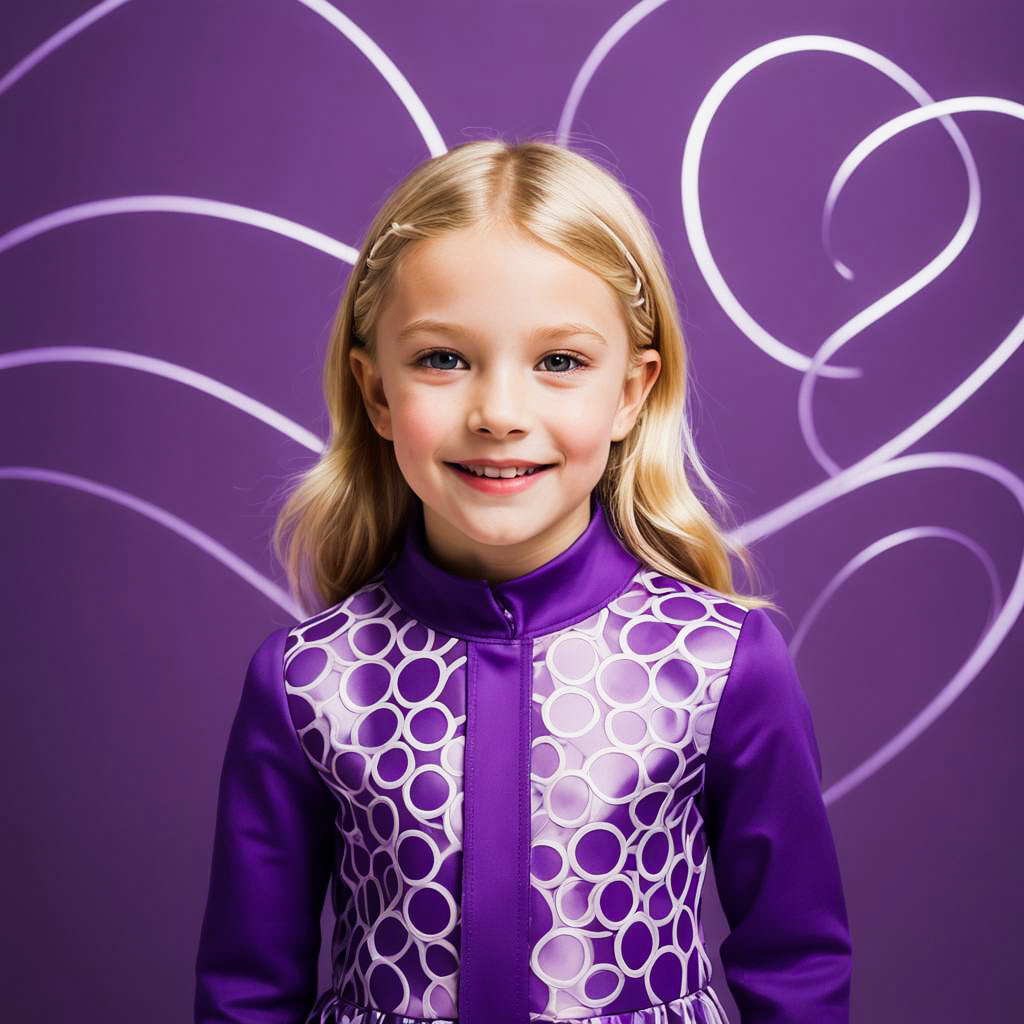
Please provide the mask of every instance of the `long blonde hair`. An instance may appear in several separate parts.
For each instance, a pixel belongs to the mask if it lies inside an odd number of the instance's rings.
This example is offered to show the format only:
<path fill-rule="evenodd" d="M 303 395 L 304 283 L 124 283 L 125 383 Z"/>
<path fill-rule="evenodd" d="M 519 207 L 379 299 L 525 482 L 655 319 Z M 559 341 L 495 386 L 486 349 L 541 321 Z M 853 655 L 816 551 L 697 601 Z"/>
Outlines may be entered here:
<path fill-rule="evenodd" d="M 659 245 L 643 214 L 615 175 L 587 156 L 556 143 L 536 138 L 512 144 L 499 139 L 469 141 L 420 164 L 388 195 L 369 228 L 333 321 L 324 367 L 323 388 L 331 425 L 330 439 L 315 465 L 290 479 L 291 489 L 273 529 L 273 546 L 297 601 L 310 614 L 342 601 L 388 563 L 396 552 L 416 498 L 401 472 L 390 441 L 381 437 L 371 423 L 350 366 L 350 348 L 361 345 L 375 358 L 375 327 L 402 253 L 414 241 L 485 223 L 512 225 L 600 276 L 620 295 L 634 363 L 641 348 L 654 346 L 661 355 L 661 370 L 628 437 L 614 443 L 596 491 L 620 540 L 642 563 L 664 574 L 714 590 L 746 607 L 777 607 L 767 598 L 735 592 L 729 554 L 736 555 L 753 583 L 757 577 L 748 549 L 730 539 L 691 485 L 690 473 L 700 481 L 722 520 L 731 520 L 730 503 L 703 466 L 695 448 L 687 415 L 687 360 L 678 309 Z M 629 255 L 640 270 L 644 303 L 636 304 L 638 279 Z"/>

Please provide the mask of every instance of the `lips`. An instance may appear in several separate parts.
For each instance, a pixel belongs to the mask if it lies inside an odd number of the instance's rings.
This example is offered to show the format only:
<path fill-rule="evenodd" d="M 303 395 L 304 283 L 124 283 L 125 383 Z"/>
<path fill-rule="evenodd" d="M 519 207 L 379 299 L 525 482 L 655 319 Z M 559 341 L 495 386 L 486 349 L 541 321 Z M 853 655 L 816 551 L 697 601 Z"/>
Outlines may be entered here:
<path fill-rule="evenodd" d="M 549 469 L 554 468 L 554 464 L 536 467 L 534 471 L 520 475 L 507 477 L 498 476 L 494 477 L 483 474 L 478 474 L 463 468 L 457 463 L 446 462 L 445 465 L 449 467 L 465 486 L 479 492 L 494 495 L 510 495 L 517 494 L 532 487 Z"/>
<path fill-rule="evenodd" d="M 522 464 L 515 466 L 500 467 L 486 466 L 475 466 L 482 472 L 475 472 L 471 465 L 454 462 L 448 462 L 445 464 L 459 471 L 483 478 L 492 479 L 517 479 L 521 477 L 533 475 L 540 471 L 550 468 L 554 464 Z M 526 472 L 518 473 L 512 477 L 503 475 L 507 470 L 514 468 L 524 468 Z M 482 471 L 486 469 L 498 470 L 498 476 L 490 475 Z"/>

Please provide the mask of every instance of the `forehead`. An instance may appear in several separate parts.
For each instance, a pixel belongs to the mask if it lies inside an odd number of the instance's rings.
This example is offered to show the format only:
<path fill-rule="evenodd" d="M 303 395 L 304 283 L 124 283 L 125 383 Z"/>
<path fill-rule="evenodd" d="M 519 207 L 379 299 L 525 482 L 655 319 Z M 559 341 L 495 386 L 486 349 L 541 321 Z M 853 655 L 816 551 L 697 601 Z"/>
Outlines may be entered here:
<path fill-rule="evenodd" d="M 470 330 L 485 330 L 499 321 L 505 328 L 531 330 L 539 326 L 570 322 L 588 323 L 606 338 L 618 331 L 625 338 L 625 325 L 618 297 L 612 288 L 595 273 L 547 245 L 511 228 L 474 227 L 415 242 L 403 250 L 381 319 L 386 333 L 396 334 L 414 320 L 427 318 L 463 324 Z"/>

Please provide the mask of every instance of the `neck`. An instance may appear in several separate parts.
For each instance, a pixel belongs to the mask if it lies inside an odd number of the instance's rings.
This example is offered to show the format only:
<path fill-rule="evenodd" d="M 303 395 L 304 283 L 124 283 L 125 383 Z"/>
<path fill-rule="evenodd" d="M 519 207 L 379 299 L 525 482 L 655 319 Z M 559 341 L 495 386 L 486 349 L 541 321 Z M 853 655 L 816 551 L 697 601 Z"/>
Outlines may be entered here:
<path fill-rule="evenodd" d="M 393 599 L 417 620 L 441 633 L 473 639 L 515 642 L 585 618 L 609 602 L 628 585 L 641 563 L 624 547 L 608 521 L 604 508 L 593 493 L 590 499 L 590 518 L 582 531 L 567 546 L 542 563 L 517 576 L 495 580 L 457 573 L 436 561 L 427 540 L 422 502 L 415 501 L 400 551 L 384 571 L 384 582 Z"/>
<path fill-rule="evenodd" d="M 433 563 L 454 575 L 475 579 L 483 579 L 492 584 L 505 582 L 524 575 L 546 563 L 568 548 L 583 534 L 591 520 L 593 500 L 592 493 L 570 514 L 561 518 L 550 531 L 517 543 L 507 544 L 482 544 L 467 536 L 426 506 L 422 506 L 427 555 Z"/>

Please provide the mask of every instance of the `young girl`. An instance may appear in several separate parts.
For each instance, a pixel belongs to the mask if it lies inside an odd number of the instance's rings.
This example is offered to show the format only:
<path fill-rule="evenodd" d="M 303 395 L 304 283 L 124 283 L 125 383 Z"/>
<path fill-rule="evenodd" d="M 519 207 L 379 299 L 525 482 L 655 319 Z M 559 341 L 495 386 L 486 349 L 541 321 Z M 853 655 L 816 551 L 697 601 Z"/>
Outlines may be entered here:
<path fill-rule="evenodd" d="M 730 541 L 690 484 L 689 469 L 724 513 L 729 509 L 696 454 L 685 414 L 685 352 L 676 304 L 657 241 L 631 197 L 611 173 L 580 154 L 540 139 L 512 145 L 497 140 L 466 143 L 417 167 L 383 204 L 352 272 L 332 332 L 324 375 L 332 438 L 282 509 L 274 545 L 310 618 L 268 634 L 249 664 L 221 775 L 210 887 L 196 965 L 195 1022 L 362 1024 L 513 1024 L 584 1019 L 593 1024 L 728 1024 L 714 987 L 700 916 L 709 855 L 730 931 L 720 950 L 726 978 L 745 1024 L 838 1024 L 849 1019 L 851 945 L 837 856 L 820 790 L 821 762 L 807 702 L 768 600 L 734 592 L 729 553 L 751 570 L 749 553 Z M 317 994 L 320 918 L 329 879 L 334 916 L 331 986 Z"/>

